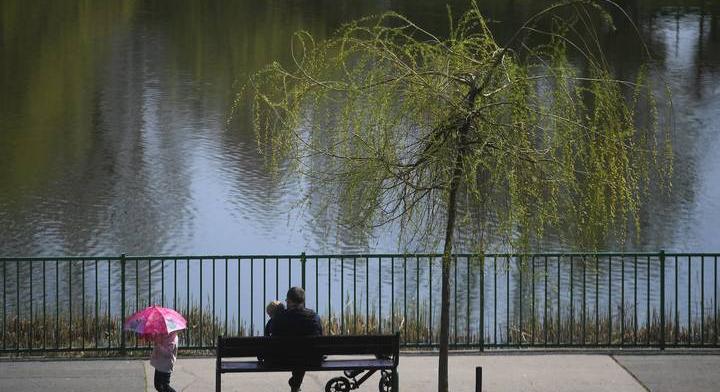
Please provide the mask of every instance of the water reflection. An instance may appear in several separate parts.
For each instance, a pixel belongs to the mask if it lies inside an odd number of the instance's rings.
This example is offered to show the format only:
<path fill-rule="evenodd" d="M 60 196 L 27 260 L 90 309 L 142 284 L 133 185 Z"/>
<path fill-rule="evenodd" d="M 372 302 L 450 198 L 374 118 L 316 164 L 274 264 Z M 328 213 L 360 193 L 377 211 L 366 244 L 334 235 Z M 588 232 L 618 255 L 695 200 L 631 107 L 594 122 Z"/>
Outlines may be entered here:
<path fill-rule="evenodd" d="M 448 26 L 444 6 L 431 1 L 396 1 L 289 2 L 156 1 L 108 5 L 95 2 L 79 6 L 70 1 L 41 2 L 28 6 L 16 1 L 3 1 L 0 112 L 0 247 L 10 254 L 37 255 L 61 254 L 254 253 L 296 253 L 300 251 L 395 251 L 399 245 L 392 239 L 395 227 L 372 236 L 358 236 L 355 228 L 336 225 L 337 211 L 310 199 L 308 210 L 293 209 L 309 188 L 301 178 L 273 178 L 266 173 L 246 117 L 230 128 L 225 126 L 235 83 L 273 59 L 287 60 L 290 33 L 304 27 L 321 38 L 348 19 L 393 8 L 441 33 Z M 676 167 L 672 195 L 649 195 L 642 218 L 641 241 L 628 247 L 640 249 L 715 250 L 720 245 L 712 230 L 720 209 L 711 196 L 717 193 L 719 162 L 710 153 L 718 144 L 717 116 L 718 74 L 718 5 L 705 2 L 668 1 L 662 4 L 627 0 L 622 3 L 638 25 L 654 56 L 661 61 L 654 77 L 667 79 L 674 94 Z M 633 34 L 632 27 L 618 18 L 617 31 L 606 31 L 600 38 L 619 77 L 632 78 L 642 53 L 636 40 L 623 38 Z M 500 41 L 546 3 L 525 1 L 483 1 L 482 9 L 492 20 Z M 466 2 L 453 0 L 451 6 L 458 15 Z M 547 248 L 562 247 L 552 239 Z"/>

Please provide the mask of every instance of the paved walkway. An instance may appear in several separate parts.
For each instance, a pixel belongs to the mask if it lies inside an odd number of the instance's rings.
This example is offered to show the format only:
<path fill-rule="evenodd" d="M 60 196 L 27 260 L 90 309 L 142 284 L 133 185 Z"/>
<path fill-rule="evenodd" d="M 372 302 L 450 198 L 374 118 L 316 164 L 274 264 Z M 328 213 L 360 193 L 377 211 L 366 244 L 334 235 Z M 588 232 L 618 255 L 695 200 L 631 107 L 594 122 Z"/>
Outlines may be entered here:
<path fill-rule="evenodd" d="M 454 392 L 474 392 L 476 366 L 483 366 L 483 391 L 553 391 L 624 392 L 717 391 L 720 384 L 720 355 L 618 355 L 614 356 L 595 354 L 495 354 L 491 355 L 454 355 L 450 357 L 450 390 Z M 37 392 L 50 390 L 76 392 L 105 391 L 131 392 L 136 391 L 152 392 L 153 370 L 145 360 L 73 360 L 69 361 L 36 361 L 0 362 L 0 391 Z M 214 390 L 214 359 L 180 357 L 170 383 L 177 391 L 202 392 Z M 400 385 L 402 391 L 432 391 L 436 389 L 437 358 L 433 356 L 405 355 L 400 360 Z M 289 375 L 282 373 L 232 374 L 223 376 L 223 391 L 252 391 L 263 392 L 288 390 L 286 382 Z M 304 392 L 322 392 L 326 382 L 337 374 L 325 372 L 307 373 L 303 388 Z M 377 391 L 377 374 L 365 383 L 358 391 Z"/>

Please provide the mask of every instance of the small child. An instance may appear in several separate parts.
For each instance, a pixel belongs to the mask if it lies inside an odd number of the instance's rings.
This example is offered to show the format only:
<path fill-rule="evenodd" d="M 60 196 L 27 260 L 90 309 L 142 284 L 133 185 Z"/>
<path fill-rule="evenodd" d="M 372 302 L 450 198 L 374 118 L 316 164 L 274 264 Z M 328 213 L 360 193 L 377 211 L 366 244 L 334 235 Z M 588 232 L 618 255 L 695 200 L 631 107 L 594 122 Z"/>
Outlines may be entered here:
<path fill-rule="evenodd" d="M 163 335 L 157 335 L 153 336 L 154 346 L 151 356 L 150 363 L 155 369 L 154 378 L 154 383 L 155 389 L 159 392 L 176 392 L 169 384 L 171 375 L 177 356 L 178 337 L 176 332 L 171 333 Z"/>
<path fill-rule="evenodd" d="M 277 314 L 285 309 L 284 305 L 280 301 L 274 300 L 269 303 L 266 308 L 266 312 L 269 317 L 269 319 L 265 326 L 264 331 L 264 336 L 271 336 L 271 327 L 273 319 Z"/>

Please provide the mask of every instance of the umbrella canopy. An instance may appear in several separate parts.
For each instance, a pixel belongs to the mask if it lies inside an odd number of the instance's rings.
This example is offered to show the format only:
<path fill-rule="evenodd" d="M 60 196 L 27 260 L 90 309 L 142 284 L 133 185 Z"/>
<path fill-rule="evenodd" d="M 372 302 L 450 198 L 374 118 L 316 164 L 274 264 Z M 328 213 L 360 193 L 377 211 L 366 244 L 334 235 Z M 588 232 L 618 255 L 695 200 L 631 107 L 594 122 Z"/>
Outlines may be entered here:
<path fill-rule="evenodd" d="M 143 335 L 166 334 L 186 328 L 186 320 L 179 313 L 172 309 L 161 307 L 155 305 L 146 308 L 130 316 L 125 322 L 124 329 L 130 331 Z"/>

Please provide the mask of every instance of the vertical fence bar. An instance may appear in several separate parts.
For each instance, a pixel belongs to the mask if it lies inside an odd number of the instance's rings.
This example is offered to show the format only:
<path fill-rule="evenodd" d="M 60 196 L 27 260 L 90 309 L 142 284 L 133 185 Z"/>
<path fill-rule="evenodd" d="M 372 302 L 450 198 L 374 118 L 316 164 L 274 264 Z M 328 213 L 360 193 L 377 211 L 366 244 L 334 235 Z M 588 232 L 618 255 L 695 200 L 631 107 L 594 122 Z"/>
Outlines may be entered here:
<path fill-rule="evenodd" d="M 608 345 L 611 345 L 612 341 L 612 254 L 608 258 Z"/>
<path fill-rule="evenodd" d="M 600 324 L 599 323 L 599 298 L 600 300 L 599 291 L 599 275 L 600 271 L 599 266 L 599 258 L 597 254 L 595 256 L 595 273 L 596 277 L 595 282 L 595 344 L 599 345 Z"/>
<path fill-rule="evenodd" d="M 433 311 L 432 288 L 432 262 L 433 258 L 431 255 L 428 259 L 428 272 L 429 270 L 428 279 L 429 303 L 429 319 L 428 323 L 429 331 L 429 342 L 432 343 L 433 341 Z"/>
<path fill-rule="evenodd" d="M 229 312 L 228 308 L 229 306 L 228 301 L 229 303 L 228 294 L 228 259 L 226 256 L 225 261 L 225 272 L 224 276 L 225 280 L 224 301 L 225 301 L 224 324 L 224 335 L 227 336 L 228 332 L 228 324 Z"/>
<path fill-rule="evenodd" d="M 536 256 L 532 255 L 530 259 L 532 265 L 531 268 L 531 281 L 532 279 L 531 286 L 532 291 L 531 298 L 532 299 L 531 306 L 532 321 L 531 328 L 531 345 L 535 345 L 535 335 L 537 322 L 536 317 L 536 311 L 535 307 L 536 303 L 536 295 L 535 291 L 536 291 L 535 285 L 536 277 L 535 268 L 536 260 Z"/>
<path fill-rule="evenodd" d="M 267 303 L 266 294 L 266 285 L 267 281 L 266 276 L 266 259 L 264 256 L 262 261 L 263 265 L 262 269 L 263 277 L 263 290 L 261 310 Z M 263 319 L 266 323 L 267 318 L 266 316 L 266 312 L 263 311 Z M 263 328 L 263 336 L 264 334 L 264 326 Z"/>
<path fill-rule="evenodd" d="M 85 258 L 82 261 L 82 334 L 80 334 L 81 342 L 81 346 L 84 351 L 85 349 L 85 262 Z M 32 301 L 29 302 L 32 304 Z"/>
<path fill-rule="evenodd" d="M 4 260 L 2 261 L 3 265 L 3 351 L 7 349 L 7 329 L 6 325 L 7 317 L 7 289 L 6 291 L 7 284 L 5 280 L 6 276 L 6 269 L 5 265 L 8 263 Z M 717 305 L 714 307 L 717 308 Z"/>
<path fill-rule="evenodd" d="M 407 256 L 403 256 L 403 309 L 404 307 L 403 314 L 403 320 L 404 338 L 406 345 L 408 341 L 407 326 L 408 322 L 407 315 Z"/>
<path fill-rule="evenodd" d="M 178 283 L 177 276 L 177 259 L 176 257 L 173 261 L 173 308 L 175 309 L 179 309 L 177 302 L 177 287 Z M 226 276 L 227 274 L 227 258 L 226 260 Z M 227 283 L 226 286 L 227 288 Z"/>
<path fill-rule="evenodd" d="M 692 309 L 691 296 L 692 271 L 691 264 L 691 256 L 688 256 L 688 307 L 687 305 L 688 313 L 688 326 L 687 343 L 689 346 L 692 342 L 693 335 L 692 320 L 691 313 Z"/>
<path fill-rule="evenodd" d="M 378 334 L 382 334 L 382 277 L 382 267 L 381 269 L 382 261 L 382 257 L 378 257 L 378 297 L 377 295 L 378 301 Z"/>
<path fill-rule="evenodd" d="M 166 260 L 163 258 L 160 259 L 161 265 L 161 306 L 165 308 L 165 264 Z"/>
<path fill-rule="evenodd" d="M 112 324 L 111 319 L 112 321 L 111 314 L 112 316 L 111 309 L 111 272 L 112 266 L 111 261 L 112 260 L 108 259 L 108 289 L 107 288 L 108 295 L 107 299 L 108 299 L 107 319 L 108 341 L 107 347 L 110 348 L 112 347 Z"/>
<path fill-rule="evenodd" d="M 497 256 L 493 256 L 493 286 L 494 290 L 493 297 L 493 341 L 494 345 L 498 346 L 497 335 Z"/>
<path fill-rule="evenodd" d="M 391 259 L 391 331 L 393 334 L 397 332 L 395 329 L 395 284 L 394 286 L 395 278 L 395 259 L 394 255 Z"/>
<path fill-rule="evenodd" d="M 315 302 L 316 302 L 315 306 L 315 310 L 318 312 L 320 311 L 319 308 L 319 258 L 316 257 L 315 260 Z M 329 257 L 328 259 L 328 264 L 329 262 Z M 328 316 L 328 321 L 329 319 L 329 314 Z M 329 297 L 328 300 L 329 302 Z"/>
<path fill-rule="evenodd" d="M 456 348 L 458 341 L 457 319 L 458 315 L 457 306 L 457 294 L 458 270 L 457 272 L 458 267 L 458 263 L 457 256 L 453 256 L 454 268 L 454 277 L 453 281 L 454 291 L 454 321 L 453 325 L 454 335 L 454 339 L 453 343 Z M 416 300 L 417 307 L 419 304 L 419 295 Z M 419 274 L 419 268 L 418 271 Z"/>
<path fill-rule="evenodd" d="M 140 311 L 139 306 L 140 308 L 139 301 L 139 260 L 135 258 L 135 306 L 135 311 Z M 138 340 L 136 336 L 135 341 L 135 346 L 137 349 L 138 345 Z M 189 292 L 189 283 L 188 285 L 188 294 Z M 189 316 L 189 306 L 188 309 L 188 313 L 187 313 Z M 188 337 L 190 333 L 188 330 Z"/>
<path fill-rule="evenodd" d="M 649 347 L 650 343 L 650 339 L 651 323 L 650 317 L 651 309 L 650 305 L 651 291 L 650 281 L 651 279 L 651 257 L 647 255 L 647 294 L 646 298 L 647 302 L 647 331 L 646 335 L 647 335 L 646 343 Z"/>
<path fill-rule="evenodd" d="M 638 344 L 638 303 L 637 299 L 638 277 L 638 259 L 637 255 L 634 255 L 634 332 L 633 330 L 634 335 L 633 344 L 636 345 Z"/>
<path fill-rule="evenodd" d="M 353 334 L 357 334 L 357 258 L 353 256 Z"/>
<path fill-rule="evenodd" d="M 237 311 L 238 325 L 237 329 L 238 331 L 238 335 L 240 335 L 240 327 L 242 324 L 242 319 L 240 311 L 240 306 L 242 294 L 242 265 L 241 260 L 239 255 L 238 258 L 238 306 Z M 277 275 L 277 264 L 275 265 L 275 272 Z"/>
<path fill-rule="evenodd" d="M 212 283 L 211 287 L 212 293 L 212 315 L 211 319 L 212 327 L 212 335 L 210 341 L 214 341 L 217 337 L 217 328 L 215 320 L 216 318 L 216 258 L 213 257 L 211 266 L 212 268 Z"/>
<path fill-rule="evenodd" d="M 510 255 L 506 255 L 506 269 L 505 267 L 506 275 L 506 334 L 506 339 L 508 346 L 511 342 L 510 325 L 510 269 Z"/>
<path fill-rule="evenodd" d="M 587 310 L 586 301 L 587 293 L 586 295 L 587 283 L 586 275 L 587 265 L 587 261 L 584 255 L 582 259 L 583 265 L 583 286 L 582 307 L 583 305 L 582 314 L 582 345 L 585 345 L 587 341 L 586 329 L 587 319 Z"/>
<path fill-rule="evenodd" d="M 250 336 L 255 336 L 254 321 L 254 258 L 251 257 L 249 261 L 250 263 Z M 304 253 L 303 258 L 304 260 Z M 304 267 L 303 270 L 304 272 Z"/>
<path fill-rule="evenodd" d="M 714 335 L 714 345 L 718 345 L 718 319 L 717 314 L 718 314 L 717 291 L 718 282 L 717 265 L 717 256 L 714 256 L 714 302 L 714 331 L 713 329 Z"/>
<path fill-rule="evenodd" d="M 705 275 L 705 256 L 701 256 L 701 293 L 700 308 L 701 312 L 700 317 L 701 315 L 700 346 L 704 345 L 705 341 L 705 309 L 704 305 Z"/>
<path fill-rule="evenodd" d="M 198 320 L 199 328 L 199 345 L 201 348 L 204 344 L 204 339 L 203 330 L 204 332 L 203 323 L 203 293 L 204 295 L 203 288 L 203 259 L 204 258 L 200 257 L 199 262 L 199 322 Z"/>
<path fill-rule="evenodd" d="M 419 308 L 420 302 L 420 259 L 416 255 L 416 297 L 415 301 L 416 313 L 415 317 L 416 317 L 415 321 L 416 325 L 416 345 L 419 346 L 420 342 L 420 312 Z"/>
<path fill-rule="evenodd" d="M 72 260 L 68 260 L 68 303 L 69 305 L 68 310 L 69 324 L 68 345 L 69 349 L 72 349 L 73 333 L 73 324 L 72 326 L 73 318 L 72 295 Z M 17 310 L 18 316 L 15 323 L 19 322 L 20 315 L 19 312 L 19 306 L 20 302 L 19 293 L 20 286 L 19 277 L 19 264 L 16 270 L 16 276 L 18 277 L 17 286 L 18 295 L 17 300 L 18 305 Z M 16 329 L 16 334 L 19 350 L 19 329 Z"/>
<path fill-rule="evenodd" d="M 621 314 L 620 319 L 620 345 L 623 347 L 625 339 L 625 259 L 624 255 L 621 255 L 621 306 L 620 310 Z"/>
<path fill-rule="evenodd" d="M 480 351 L 483 352 L 485 344 L 485 279 L 485 254 L 480 255 L 480 307 L 479 311 L 480 327 L 479 331 L 480 341 Z M 469 304 L 470 299 L 469 292 L 467 300 Z M 469 327 L 468 329 L 468 340 L 469 338 Z M 468 284 L 469 286 L 469 279 Z M 469 326 L 469 320 L 468 323 Z"/>
<path fill-rule="evenodd" d="M 493 341 L 492 342 L 493 345 L 497 346 L 497 285 L 497 256 L 493 255 L 493 292 L 492 296 L 493 300 L 493 316 L 492 337 Z"/>
<path fill-rule="evenodd" d="M 345 301 L 344 278 L 344 264 L 345 259 L 341 255 L 340 259 L 341 271 L 340 275 L 341 295 L 341 317 L 340 321 L 341 329 L 341 334 L 345 334 L 345 316 L 344 312 L 345 308 Z"/>
<path fill-rule="evenodd" d="M 29 311 L 30 316 L 29 333 L 28 344 L 28 348 L 31 350 L 33 346 L 33 285 L 33 261 L 31 260 L 28 262 L 29 266 L 29 294 L 30 302 L 29 300 L 30 313 Z M 83 294 L 83 305 L 84 303 L 84 292 Z M 83 315 L 83 326 L 84 324 L 84 313 Z M 84 283 L 84 274 L 83 276 L 83 285 Z M 83 271 L 84 269 L 84 263 L 83 265 Z"/>
<path fill-rule="evenodd" d="M 548 342 L 547 319 L 548 301 L 547 303 L 548 291 L 548 262 L 547 255 L 545 255 L 544 258 L 544 299 L 544 314 L 543 321 L 544 341 L 544 345 L 547 346 Z"/>
<path fill-rule="evenodd" d="M 562 327 L 561 320 L 561 257 L 557 255 L 557 325 L 556 344 L 559 346 L 561 343 L 561 325 Z"/>
<path fill-rule="evenodd" d="M 59 339 L 60 334 L 59 329 L 59 288 L 59 262 L 56 258 L 55 263 L 55 292 L 56 296 L 55 301 L 56 308 L 55 313 L 55 349 L 59 349 L 60 337 Z"/>
<path fill-rule="evenodd" d="M 665 251 L 661 250 L 659 254 L 660 268 L 660 349 L 663 350 L 665 349 Z"/>
<path fill-rule="evenodd" d="M 678 285 L 679 287 L 678 280 L 678 256 L 674 256 L 675 265 L 675 269 L 674 273 L 675 277 L 674 283 L 675 295 L 674 303 L 675 307 L 675 312 L 674 317 L 675 315 L 674 331 L 673 335 L 674 345 L 676 346 L 678 345 L 679 325 L 679 316 Z"/>
<path fill-rule="evenodd" d="M 120 275 L 121 283 L 121 323 L 125 321 L 126 315 L 126 303 L 125 299 L 126 279 L 125 280 L 126 272 L 126 254 L 121 254 L 120 259 L 121 277 Z M 125 355 L 126 343 L 126 335 L 123 330 L 122 326 L 120 327 L 121 343 L 121 355 Z"/>
<path fill-rule="evenodd" d="M 100 294 L 98 286 L 98 261 L 99 260 L 95 259 L 95 348 L 100 347 L 99 337 L 100 333 L 98 325 L 98 321 L 100 318 L 100 302 L 99 300 Z M 45 283 L 43 278 L 43 330 L 45 330 L 45 287 Z M 45 275 L 45 260 L 43 260 L 43 275 Z M 45 348 L 45 336 L 43 333 L 43 348 Z"/>
<path fill-rule="evenodd" d="M 466 333 L 465 342 L 468 346 L 470 343 L 470 323 L 471 319 L 470 302 L 470 277 L 471 271 L 470 264 L 470 255 L 466 259 L 466 265 L 467 269 L 466 274 Z M 482 311 L 483 302 L 482 299 L 482 294 L 481 292 L 480 310 Z M 483 272 L 481 268 L 480 274 L 484 276 L 484 270 Z M 482 263 L 482 257 L 481 260 Z"/>
<path fill-rule="evenodd" d="M 306 287 L 306 256 L 305 252 L 302 252 L 300 262 L 301 260 L 301 287 L 302 287 L 304 291 Z"/>
<path fill-rule="evenodd" d="M 147 305 L 150 306 L 153 304 L 152 293 L 152 259 L 148 258 L 147 262 L 148 268 L 148 301 Z"/>
<path fill-rule="evenodd" d="M 279 300 L 279 259 L 277 256 L 275 259 L 275 298 Z M 238 313 L 238 317 L 239 319 L 239 315 Z"/>
<path fill-rule="evenodd" d="M 47 331 L 46 307 L 46 294 L 47 296 L 46 289 L 46 260 L 43 259 L 42 263 L 43 275 L 43 312 L 42 310 L 43 318 L 43 332 L 42 345 L 43 351 L 47 349 L 46 345 Z M 5 297 L 3 295 L 3 301 L 5 301 Z M 3 317 L 5 316 L 3 313 Z"/>
<path fill-rule="evenodd" d="M 569 259 L 570 267 L 570 277 L 569 281 L 570 299 L 570 327 L 569 340 L 571 345 L 574 345 L 575 316 L 574 311 L 574 258 L 571 254 Z"/>
<path fill-rule="evenodd" d="M 369 335 L 369 309 L 370 305 L 369 288 L 369 257 L 365 257 L 365 275 L 366 291 L 365 296 L 366 308 L 366 312 L 365 333 Z"/>
<path fill-rule="evenodd" d="M 328 323 L 330 323 L 332 313 L 331 304 L 331 284 L 332 280 L 331 271 L 331 258 L 328 258 Z M 316 286 L 319 285 L 319 279 L 317 276 L 317 271 L 316 273 Z M 318 263 L 318 259 L 316 257 L 316 263 Z"/>
<path fill-rule="evenodd" d="M 189 319 L 191 316 L 191 305 L 190 301 L 191 299 L 190 295 L 191 287 L 190 273 L 191 265 L 190 258 L 186 258 L 186 289 L 187 287 L 186 296 L 186 313 Z M 192 328 L 188 328 L 186 335 L 187 342 L 187 346 L 191 346 L 191 338 Z M 238 286 L 239 284 L 239 278 L 238 280 Z"/>
<path fill-rule="evenodd" d="M 522 344 L 523 327 L 523 295 L 524 297 L 523 288 L 523 266 L 522 264 L 523 256 L 518 254 L 517 258 L 519 281 L 519 329 L 518 347 Z"/>

